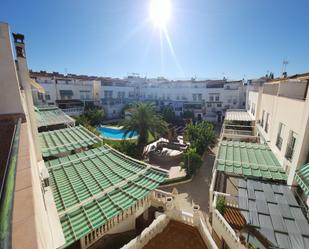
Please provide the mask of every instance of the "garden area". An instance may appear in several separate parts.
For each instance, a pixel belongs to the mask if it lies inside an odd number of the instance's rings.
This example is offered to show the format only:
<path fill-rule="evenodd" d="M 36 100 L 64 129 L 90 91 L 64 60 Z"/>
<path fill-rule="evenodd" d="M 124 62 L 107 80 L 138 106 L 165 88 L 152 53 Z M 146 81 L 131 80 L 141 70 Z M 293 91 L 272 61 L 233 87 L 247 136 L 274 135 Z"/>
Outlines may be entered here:
<path fill-rule="evenodd" d="M 84 126 L 89 130 L 99 136 L 103 137 L 104 143 L 127 155 L 137 159 L 146 161 L 149 163 L 151 156 L 161 160 L 170 160 L 169 155 L 175 155 L 175 150 L 178 157 L 177 165 L 185 172 L 186 179 L 192 177 L 201 166 L 203 162 L 202 157 L 205 151 L 215 143 L 215 134 L 213 124 L 205 121 L 194 121 L 190 112 L 186 112 L 180 117 L 177 118 L 172 108 L 168 106 L 163 108 L 159 113 L 153 104 L 140 102 L 130 106 L 131 116 L 113 126 L 106 126 L 100 127 L 104 118 L 104 110 L 97 108 L 86 110 L 84 114 L 76 118 L 76 125 L 80 124 Z M 175 125 L 181 123 L 186 126 L 180 132 L 175 129 Z M 147 148 L 152 144 L 156 145 L 147 152 Z"/>

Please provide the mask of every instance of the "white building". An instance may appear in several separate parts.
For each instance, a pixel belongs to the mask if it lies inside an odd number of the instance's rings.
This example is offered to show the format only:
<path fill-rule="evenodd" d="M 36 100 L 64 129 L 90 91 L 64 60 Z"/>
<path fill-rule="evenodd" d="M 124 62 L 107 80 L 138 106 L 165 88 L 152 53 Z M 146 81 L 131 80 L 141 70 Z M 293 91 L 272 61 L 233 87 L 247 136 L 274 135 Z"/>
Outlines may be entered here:
<path fill-rule="evenodd" d="M 154 102 L 159 109 L 164 106 L 169 105 L 173 107 L 176 115 L 180 115 L 187 110 L 193 111 L 196 118 L 207 119 L 215 116 L 215 122 L 219 116 L 224 116 L 225 110 L 230 108 L 245 109 L 246 97 L 246 86 L 244 86 L 242 81 L 211 80 L 199 81 L 194 80 L 174 81 L 167 80 L 163 78 L 152 79 L 140 78 L 135 76 L 124 79 L 103 79 L 101 91 L 102 103 L 110 117 L 119 117 L 124 106 L 129 103 L 136 101 L 149 101 Z"/>
<path fill-rule="evenodd" d="M 35 105 L 56 105 L 63 109 L 66 113 L 74 115 L 79 115 L 83 110 L 84 106 L 88 104 L 95 105 L 99 105 L 100 101 L 100 94 L 101 82 L 95 77 L 72 75 L 73 74 L 64 75 L 56 72 L 50 73 L 44 72 L 46 71 L 34 72 L 30 71 L 30 77 L 42 86 L 45 92 L 46 93 L 41 93 L 35 88 L 33 88 L 33 99 Z"/>
<path fill-rule="evenodd" d="M 255 91 L 250 91 L 248 99 L 248 111 L 257 121 L 257 129 L 262 142 L 267 143 L 288 175 L 287 185 L 297 185 L 295 178 L 295 172 L 309 161 L 309 95 L 308 86 L 309 74 L 304 74 L 276 80 L 264 84 L 264 86 L 257 87 Z M 306 200 L 308 206 L 308 197 L 304 193 L 302 197 Z"/>

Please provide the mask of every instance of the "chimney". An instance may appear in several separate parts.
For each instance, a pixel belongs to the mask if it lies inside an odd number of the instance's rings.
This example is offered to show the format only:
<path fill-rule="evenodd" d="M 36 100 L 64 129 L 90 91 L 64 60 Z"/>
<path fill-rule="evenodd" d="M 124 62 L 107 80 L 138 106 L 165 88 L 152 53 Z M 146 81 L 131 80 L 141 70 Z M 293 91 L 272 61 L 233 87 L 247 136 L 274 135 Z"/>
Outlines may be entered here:
<path fill-rule="evenodd" d="M 22 34 L 17 33 L 13 33 L 13 35 L 16 51 L 16 56 L 19 57 L 25 58 L 26 57 L 25 53 L 24 42 L 24 35 Z"/>

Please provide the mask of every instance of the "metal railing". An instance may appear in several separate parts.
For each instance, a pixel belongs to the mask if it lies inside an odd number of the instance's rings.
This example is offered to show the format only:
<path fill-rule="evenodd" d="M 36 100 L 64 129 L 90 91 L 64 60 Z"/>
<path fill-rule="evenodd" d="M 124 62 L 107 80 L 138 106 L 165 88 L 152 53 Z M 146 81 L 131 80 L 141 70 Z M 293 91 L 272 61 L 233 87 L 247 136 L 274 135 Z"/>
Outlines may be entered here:
<path fill-rule="evenodd" d="M 12 248 L 12 221 L 13 205 L 15 186 L 16 173 L 18 152 L 19 146 L 20 134 L 21 122 L 21 118 L 19 118 L 16 123 L 15 126 L 11 142 L 8 158 L 7 162 L 5 166 L 5 175 L 1 184 L 0 215 L 0 248 L 7 249 Z"/>

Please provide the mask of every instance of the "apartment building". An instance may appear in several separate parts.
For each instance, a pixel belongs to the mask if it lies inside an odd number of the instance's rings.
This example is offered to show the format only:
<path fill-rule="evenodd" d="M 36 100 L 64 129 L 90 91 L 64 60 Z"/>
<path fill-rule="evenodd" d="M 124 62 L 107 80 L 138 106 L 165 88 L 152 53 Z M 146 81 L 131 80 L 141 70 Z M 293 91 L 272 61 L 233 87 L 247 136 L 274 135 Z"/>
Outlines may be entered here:
<path fill-rule="evenodd" d="M 30 71 L 30 77 L 38 83 L 42 87 L 43 91 L 39 91 L 38 89 L 34 87 L 32 88 L 33 94 L 33 98 L 34 104 L 38 106 L 45 105 L 57 105 L 67 113 L 71 115 L 78 115 L 82 113 L 85 106 L 90 105 L 100 105 L 100 93 L 101 83 L 98 77 L 91 76 L 77 75 L 70 74 L 64 75 L 57 72 L 49 73 L 45 71 L 36 72 Z"/>
<path fill-rule="evenodd" d="M 221 117 L 224 116 L 225 110 L 231 108 L 241 109 L 245 108 L 246 98 L 246 87 L 242 81 L 212 80 L 198 81 L 194 79 L 178 81 L 168 80 L 161 77 L 156 79 L 151 79 L 141 78 L 137 76 L 130 76 L 125 79 L 106 79 L 102 80 L 102 84 L 101 93 L 103 106 L 108 109 L 111 117 L 119 117 L 124 106 L 135 101 L 149 101 L 154 103 L 158 109 L 168 105 L 173 107 L 176 115 L 180 115 L 185 111 L 192 111 L 195 117 L 205 120 L 215 121 L 221 120 Z"/>
<path fill-rule="evenodd" d="M 299 179 L 304 181 L 304 186 L 299 188 L 299 192 L 308 205 L 308 192 L 306 189 L 308 186 L 308 176 L 302 175 L 298 178 L 298 171 L 309 162 L 309 92 L 308 90 L 309 74 L 303 74 L 274 80 L 267 82 L 262 86 L 258 86 L 255 90 L 249 93 L 248 102 L 248 111 L 257 121 L 257 130 L 262 143 L 267 143 L 288 175 L 287 185 L 299 185 Z"/>

